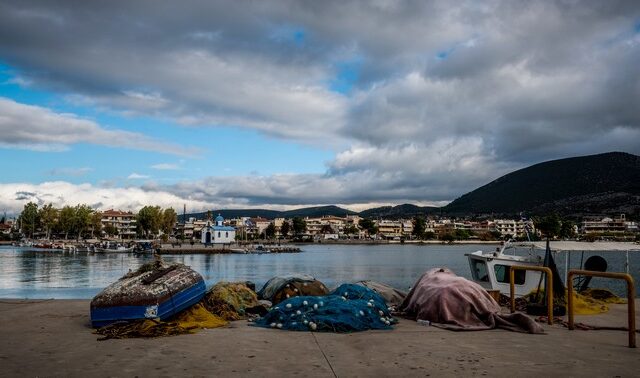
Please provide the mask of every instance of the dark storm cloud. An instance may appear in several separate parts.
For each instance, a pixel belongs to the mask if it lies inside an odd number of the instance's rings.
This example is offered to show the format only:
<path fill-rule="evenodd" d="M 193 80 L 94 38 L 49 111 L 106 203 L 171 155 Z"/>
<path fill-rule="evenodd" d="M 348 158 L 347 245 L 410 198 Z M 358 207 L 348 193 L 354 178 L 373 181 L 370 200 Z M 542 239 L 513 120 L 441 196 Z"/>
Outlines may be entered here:
<path fill-rule="evenodd" d="M 637 1 L 462 1 L 377 1 L 181 2 L 179 6 L 165 2 L 62 2 L 0 1 L 0 59 L 16 69 L 21 79 L 33 85 L 61 91 L 74 101 L 168 119 L 187 125 L 228 125 L 250 128 L 286 139 L 328 145 L 338 151 L 325 174 L 209 179 L 159 188 L 181 197 L 209 203 L 277 204 L 420 200 L 449 200 L 512 169 L 549 159 L 616 150 L 640 153 L 640 32 L 640 6 Z M 328 83 L 337 78 L 340 63 L 358 61 L 352 89 L 347 96 L 332 92 Z"/>

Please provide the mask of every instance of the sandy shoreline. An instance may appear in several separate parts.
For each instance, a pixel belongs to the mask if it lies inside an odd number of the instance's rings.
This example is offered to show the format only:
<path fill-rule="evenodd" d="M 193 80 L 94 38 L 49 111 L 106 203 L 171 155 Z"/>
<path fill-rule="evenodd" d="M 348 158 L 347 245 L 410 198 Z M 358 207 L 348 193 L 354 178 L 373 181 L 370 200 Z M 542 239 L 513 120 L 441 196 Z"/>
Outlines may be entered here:
<path fill-rule="evenodd" d="M 547 335 L 530 335 L 498 330 L 475 332 L 454 332 L 419 325 L 402 319 L 393 331 L 372 331 L 350 334 L 338 334 L 282 331 L 250 327 L 246 321 L 233 322 L 228 327 L 201 331 L 196 334 L 153 339 L 134 339 L 99 341 L 89 327 L 89 300 L 10 300 L 2 299 L 0 305 L 0 376 L 141 376 L 279 376 L 341 377 L 360 376 L 537 376 L 543 375 L 584 376 L 636 376 L 640 366 L 640 349 L 627 348 L 627 333 L 619 331 L 569 331 L 560 325 L 544 325 Z M 622 326 L 626 321 L 626 305 L 615 305 L 608 314 L 576 319 L 591 324 Z"/>

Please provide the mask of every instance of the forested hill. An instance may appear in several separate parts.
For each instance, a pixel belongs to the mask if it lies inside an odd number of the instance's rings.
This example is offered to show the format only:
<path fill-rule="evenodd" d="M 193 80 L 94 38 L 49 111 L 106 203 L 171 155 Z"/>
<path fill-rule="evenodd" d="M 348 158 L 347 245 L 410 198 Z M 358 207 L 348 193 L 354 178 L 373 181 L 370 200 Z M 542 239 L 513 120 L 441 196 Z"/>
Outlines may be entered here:
<path fill-rule="evenodd" d="M 336 216 L 343 217 L 347 215 L 353 215 L 358 213 L 335 206 L 319 206 L 317 207 L 310 207 L 284 211 L 260 209 L 226 209 L 212 210 L 211 214 L 214 219 L 219 214 L 228 219 L 240 217 L 260 217 L 268 219 L 280 218 L 307 217 Z M 206 219 L 207 212 L 200 213 L 195 213 L 187 214 L 187 217 L 194 217 L 200 219 Z M 182 222 L 182 214 L 179 214 L 178 221 Z"/>
<path fill-rule="evenodd" d="M 422 207 L 410 204 L 401 204 L 403 205 L 391 206 L 386 206 L 375 208 L 365 210 L 359 213 L 360 216 L 366 218 L 384 218 L 386 219 L 411 218 L 415 216 L 426 216 L 440 213 L 440 207 L 430 207 L 428 206 Z"/>
<path fill-rule="evenodd" d="M 619 152 L 611 152 L 602 154 L 556 160 L 540 163 L 508 174 L 497 179 L 490 183 L 462 196 L 443 208 L 443 212 L 453 215 L 460 214 L 517 214 L 524 211 L 530 214 L 540 214 L 555 211 L 562 214 L 579 216 L 589 214 L 613 214 L 617 213 L 636 214 L 640 213 L 640 156 Z"/>

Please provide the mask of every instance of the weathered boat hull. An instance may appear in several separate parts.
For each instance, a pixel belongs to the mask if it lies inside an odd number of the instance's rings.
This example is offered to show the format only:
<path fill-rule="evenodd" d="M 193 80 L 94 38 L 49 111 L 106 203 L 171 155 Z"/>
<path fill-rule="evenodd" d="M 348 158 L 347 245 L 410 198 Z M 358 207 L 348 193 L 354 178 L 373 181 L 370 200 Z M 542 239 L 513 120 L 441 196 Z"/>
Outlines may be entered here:
<path fill-rule="evenodd" d="M 101 327 L 119 321 L 128 321 L 147 318 L 152 319 L 158 318 L 164 320 L 191 306 L 199 301 L 204 295 L 207 288 L 201 275 L 184 265 L 173 265 L 159 270 L 146 272 L 133 276 L 126 276 L 108 287 L 96 296 L 91 303 L 91 321 L 93 327 Z"/>

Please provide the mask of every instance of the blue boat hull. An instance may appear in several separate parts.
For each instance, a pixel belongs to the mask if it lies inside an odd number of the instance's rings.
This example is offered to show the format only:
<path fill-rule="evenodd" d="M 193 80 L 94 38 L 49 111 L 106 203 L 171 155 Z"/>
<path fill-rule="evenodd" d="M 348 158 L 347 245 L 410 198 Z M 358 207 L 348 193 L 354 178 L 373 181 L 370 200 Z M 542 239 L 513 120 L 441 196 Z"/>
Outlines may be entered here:
<path fill-rule="evenodd" d="M 193 285 L 173 294 L 171 297 L 159 303 L 155 304 L 128 306 L 127 305 L 106 307 L 92 307 L 90 311 L 92 326 L 97 328 L 111 324 L 118 321 L 126 321 L 149 318 L 157 318 L 164 320 L 195 304 L 201 300 L 206 291 L 206 284 L 201 280 Z"/>

